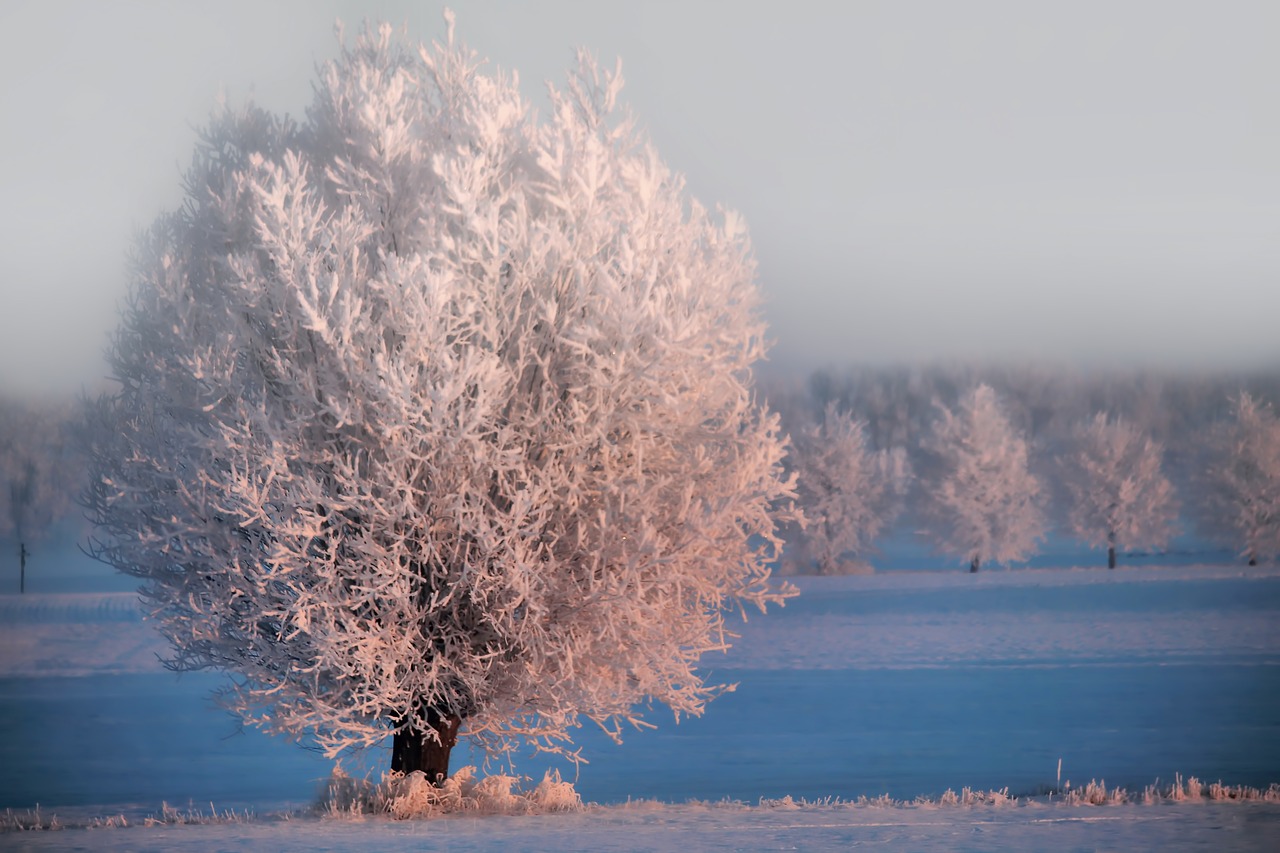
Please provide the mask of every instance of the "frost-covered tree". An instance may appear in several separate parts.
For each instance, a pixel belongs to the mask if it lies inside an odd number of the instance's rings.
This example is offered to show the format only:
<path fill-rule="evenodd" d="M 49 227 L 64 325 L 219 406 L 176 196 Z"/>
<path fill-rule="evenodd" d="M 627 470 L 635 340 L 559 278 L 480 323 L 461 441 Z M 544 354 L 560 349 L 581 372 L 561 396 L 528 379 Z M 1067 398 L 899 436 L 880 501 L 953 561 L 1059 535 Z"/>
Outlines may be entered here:
<path fill-rule="evenodd" d="M 828 403 L 821 423 L 813 426 L 801 437 L 796 449 L 799 491 L 806 522 L 803 540 L 820 573 L 837 574 L 846 559 L 858 566 L 876 538 L 901 510 L 902 499 L 910 479 L 909 467 L 904 449 L 873 451 L 868 448 L 863 423 Z"/>
<path fill-rule="evenodd" d="M 753 260 L 738 216 L 708 214 L 614 105 L 622 80 L 585 57 L 539 121 L 507 75 L 489 74 L 454 38 L 451 18 L 447 43 L 410 49 L 385 26 L 363 34 L 323 69 L 304 125 L 254 109 L 216 114 L 197 151 L 181 209 L 158 220 L 137 251 L 132 293 L 109 356 L 121 388 L 98 404 L 91 510 L 100 528 L 95 556 L 140 579 L 182 670 L 216 667 L 234 673 L 228 707 L 271 732 L 313 737 L 330 754 L 393 737 L 392 768 L 442 778 L 458 732 L 499 753 L 521 742 L 564 752 L 582 717 L 615 734 L 640 720 L 637 703 L 657 699 L 679 715 L 696 714 L 721 690 L 695 670 L 701 654 L 728 646 L 727 612 L 781 601 L 791 591 L 768 580 L 793 495 L 776 417 L 755 399 L 751 367 L 765 348 Z"/>
<path fill-rule="evenodd" d="M 992 388 L 982 383 L 962 397 L 955 410 L 938 403 L 938 416 L 925 443 L 927 474 L 922 474 L 925 512 L 930 521 L 929 532 L 940 551 L 962 557 L 969 564 L 971 572 L 977 572 L 985 559 L 1003 562 L 1023 560 L 1032 554 L 1045 529 L 1045 519 L 1040 506 L 1041 484 L 1028 470 L 1028 443 L 1012 429 Z"/>
<path fill-rule="evenodd" d="M 1123 419 L 1110 419 L 1101 412 L 1091 421 L 1076 428 L 1072 450 L 1060 459 L 1060 469 L 1069 499 L 1068 525 L 1075 536 L 1093 548 L 1107 547 L 1109 568 L 1115 568 L 1117 548 L 1163 547 L 1176 532 L 1177 503 L 1172 484 L 1162 471 L 1163 446 Z"/>
<path fill-rule="evenodd" d="M 1210 460 L 1206 478 L 1203 524 L 1210 535 L 1232 548 L 1238 548 L 1240 555 L 1252 565 L 1280 554 L 1280 422 L 1270 406 L 1260 403 L 1247 393 L 1240 393 L 1233 402 L 1233 420 L 1216 431 L 1210 442 Z"/>

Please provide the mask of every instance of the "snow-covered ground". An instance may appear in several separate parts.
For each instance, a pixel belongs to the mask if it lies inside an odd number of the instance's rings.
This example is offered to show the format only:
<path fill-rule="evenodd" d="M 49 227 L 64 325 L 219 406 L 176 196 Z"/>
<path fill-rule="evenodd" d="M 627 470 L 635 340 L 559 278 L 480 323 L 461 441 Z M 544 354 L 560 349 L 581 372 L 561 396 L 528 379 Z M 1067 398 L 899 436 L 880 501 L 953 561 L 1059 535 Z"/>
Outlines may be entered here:
<path fill-rule="evenodd" d="M 620 748 L 586 728 L 577 789 L 593 807 L 581 813 L 515 817 L 454 817 L 426 822 L 269 817 L 313 802 L 329 767 L 322 757 L 239 727 L 205 700 L 218 676 L 167 674 L 155 660 L 162 648 L 127 592 L 0 597 L 0 807 L 22 816 L 36 806 L 72 825 L 123 814 L 129 828 L 0 833 L 0 849 L 221 850 L 482 850 L 844 849 L 857 845 L 893 849 L 1280 849 L 1280 802 L 1193 802 L 1067 807 L 1044 791 L 1103 778 L 1139 799 L 1145 785 L 1188 777 L 1266 789 L 1280 771 L 1280 570 L 1181 565 L 1177 567 L 967 572 L 898 571 L 859 577 L 798 579 L 803 594 L 780 611 L 748 620 L 732 653 L 706 662 L 714 677 L 739 684 L 698 719 L 675 724 L 657 708 L 649 716 L 659 729 L 632 734 Z M 255 821 L 191 826 L 140 826 L 164 801 L 205 808 L 252 810 Z M 1008 789 L 1013 802 L 945 805 L 935 801 L 966 786 L 978 791 Z M 540 779 L 548 761 L 521 757 L 516 772 Z M 931 806 L 876 803 L 881 794 L 901 803 L 929 797 Z M 455 768 L 478 760 L 455 751 Z"/>
<path fill-rule="evenodd" d="M 803 593 L 776 617 L 752 619 L 728 659 L 728 665 L 754 669 L 837 669 L 951 667 L 963 664 L 986 665 L 1058 666 L 1148 661 L 1161 663 L 1280 662 L 1280 597 L 1280 575 L 1274 567 L 1186 566 L 1170 568 L 1084 569 L 1040 569 L 979 572 L 896 571 L 862 577 L 803 577 L 791 579 Z"/>
<path fill-rule="evenodd" d="M 15 833 L 0 837 L 0 847 L 12 851 L 91 850 L 106 853 L 275 851 L 279 853 L 366 851 L 405 853 L 412 851 L 540 851 L 611 853 L 615 851 L 838 851 L 867 849 L 893 851 L 1035 851 L 1136 850 L 1275 851 L 1280 840 L 1280 808 L 1273 804 L 1202 803 L 1158 806 L 1125 805 L 1096 808 L 1035 805 L 1006 807 L 814 807 L 790 809 L 702 804 L 643 804 L 592 809 L 583 813 L 511 817 L 452 817 L 428 821 L 301 819 L 222 825 L 196 825 Z"/>
<path fill-rule="evenodd" d="M 952 667 L 958 664 L 1059 665 L 1142 660 L 1211 662 L 1222 658 L 1280 664 L 1280 568 L 1264 566 L 1190 566 L 1177 567 L 1038 569 L 981 572 L 909 570 L 861 576 L 788 578 L 803 594 L 765 617 L 750 613 L 733 650 L 725 658 L 707 657 L 710 669 L 838 669 Z M 128 591 L 0 596 L 0 677 L 52 677 L 161 672 L 157 658 L 167 650 L 163 640 L 143 619 L 136 595 Z"/>

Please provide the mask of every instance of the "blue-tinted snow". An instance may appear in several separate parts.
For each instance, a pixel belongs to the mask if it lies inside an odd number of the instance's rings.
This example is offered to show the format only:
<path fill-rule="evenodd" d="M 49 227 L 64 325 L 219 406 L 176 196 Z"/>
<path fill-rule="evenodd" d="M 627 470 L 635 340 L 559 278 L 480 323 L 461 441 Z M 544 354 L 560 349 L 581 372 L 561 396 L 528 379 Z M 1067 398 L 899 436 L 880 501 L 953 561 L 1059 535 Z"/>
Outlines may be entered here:
<path fill-rule="evenodd" d="M 388 853 L 523 851 L 569 853 L 669 853 L 783 850 L 824 851 L 870 850 L 951 853 L 957 851 L 1198 850 L 1273 853 L 1280 844 L 1280 808 L 1273 804 L 1191 803 L 1153 807 L 1130 805 L 1093 809 L 1032 803 L 1013 807 L 900 808 L 871 806 L 748 807 L 736 804 L 659 804 L 645 802 L 575 813 L 508 817 L 459 815 L 437 820 L 299 819 L 226 824 L 29 832 L 7 838 L 21 851 L 92 850 L 96 853 L 186 853 L 270 851 L 277 853 L 360 853 L 371 850 Z"/>
<path fill-rule="evenodd" d="M 766 617 L 752 617 L 731 655 L 705 659 L 713 678 L 737 682 L 738 690 L 712 703 L 705 717 L 676 724 L 659 708 L 649 715 L 659 730 L 633 733 L 620 748 L 586 727 L 580 739 L 588 759 L 576 783 L 585 800 L 609 803 L 656 796 L 666 801 L 879 795 L 909 798 L 967 786 L 1031 793 L 1054 783 L 1058 758 L 1077 785 L 1094 777 L 1134 789 L 1176 773 L 1258 787 L 1280 777 L 1280 576 L 1276 570 L 1223 566 L 1165 569 L 892 572 L 862 577 L 800 579 L 802 597 Z M 128 615 L 129 595 L 0 597 L 0 713 L 0 808 L 67 807 L 157 809 L 160 802 L 250 806 L 260 812 L 307 802 L 314 797 L 329 765 L 313 753 L 240 727 L 206 700 L 220 677 L 210 674 L 176 677 L 159 669 L 150 626 Z M 547 761 L 520 757 L 517 771 L 538 779 Z M 460 749 L 454 766 L 476 760 Z"/>

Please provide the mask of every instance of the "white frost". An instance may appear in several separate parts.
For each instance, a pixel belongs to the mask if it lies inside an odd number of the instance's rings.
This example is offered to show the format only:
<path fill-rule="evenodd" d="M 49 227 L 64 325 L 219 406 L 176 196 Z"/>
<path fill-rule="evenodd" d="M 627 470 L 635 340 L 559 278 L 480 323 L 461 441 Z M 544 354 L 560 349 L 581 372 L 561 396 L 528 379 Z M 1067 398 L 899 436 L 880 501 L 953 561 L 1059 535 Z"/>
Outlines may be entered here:
<path fill-rule="evenodd" d="M 481 73 L 477 57 L 454 42 L 419 50 L 400 43 L 385 26 L 366 33 L 322 70 L 305 126 L 254 108 L 216 114 L 186 178 L 187 204 L 157 222 L 138 249 L 134 289 L 109 359 L 122 389 L 98 405 L 92 505 L 102 537 L 96 556 L 145 581 L 144 596 L 175 648 L 175 669 L 223 668 L 239 676 L 229 706 L 270 731 L 318 739 L 328 752 L 381 742 L 390 727 L 430 732 L 428 707 L 466 717 L 465 733 L 493 751 L 525 738 L 546 749 L 564 749 L 580 714 L 616 733 L 639 722 L 637 704 L 652 697 L 681 714 L 697 714 L 719 690 L 694 670 L 702 653 L 726 647 L 725 608 L 782 601 L 768 575 L 791 494 L 777 418 L 753 398 L 752 365 L 765 351 L 751 249 L 735 217 L 719 226 L 625 119 L 611 112 L 622 81 L 585 58 L 539 123 L 510 78 Z"/>

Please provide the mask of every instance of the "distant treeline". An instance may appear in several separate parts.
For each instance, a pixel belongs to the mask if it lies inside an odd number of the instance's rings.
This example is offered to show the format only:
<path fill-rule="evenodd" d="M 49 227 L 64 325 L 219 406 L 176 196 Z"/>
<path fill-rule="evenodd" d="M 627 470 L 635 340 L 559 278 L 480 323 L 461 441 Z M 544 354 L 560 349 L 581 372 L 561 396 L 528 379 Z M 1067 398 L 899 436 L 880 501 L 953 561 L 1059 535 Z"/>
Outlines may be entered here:
<path fill-rule="evenodd" d="M 1146 371 L 1094 372 L 1023 366 L 941 366 L 827 369 L 804 376 L 763 378 L 758 385 L 794 442 L 790 458 L 808 525 L 785 530 L 787 572 L 864 571 L 874 559 L 875 543 L 896 530 L 923 531 L 942 554 L 976 570 L 984 562 L 1014 563 L 1033 557 L 1044 534 L 1052 528 L 1115 556 L 1117 548 L 1162 548 L 1179 530 L 1194 530 L 1252 561 L 1274 559 L 1280 552 L 1280 371 L 1204 374 Z M 77 500 L 85 488 L 85 412 L 81 405 L 0 398 L 0 542 L 14 553 L 59 531 L 87 532 Z"/>
<path fill-rule="evenodd" d="M 808 528 L 788 531 L 788 570 L 801 572 L 864 570 L 876 539 L 904 524 L 932 536 L 940 552 L 969 564 L 981 558 L 1014 563 L 1035 555 L 1035 547 L 1003 549 L 1004 557 L 993 557 L 993 548 L 1017 533 L 990 529 L 1015 523 L 1035 539 L 1052 527 L 1096 546 L 1097 539 L 1082 533 L 1081 501 L 1108 501 L 1097 512 L 1124 513 L 1109 504 L 1127 501 L 1143 475 L 1150 479 L 1141 486 L 1151 501 L 1161 479 L 1169 483 L 1167 504 L 1150 512 L 1170 519 L 1163 526 L 1149 519 L 1124 547 L 1160 547 L 1178 530 L 1193 529 L 1253 560 L 1273 558 L 1280 550 L 1280 438 L 1274 412 L 1280 400 L 1280 371 L 1205 374 L 1147 371 L 1085 371 L 1024 366 L 938 366 L 824 369 L 803 377 L 763 379 L 760 386 L 796 444 L 791 460 L 798 475 Z M 1003 482 L 1013 502 L 963 506 L 963 497 L 953 496 L 949 511 L 937 505 L 945 490 L 959 487 L 967 476 L 970 491 L 989 492 Z M 1033 483 L 1027 499 L 1043 518 L 1021 518 L 1012 478 L 1020 452 Z M 947 440 L 962 444 L 989 443 L 964 461 L 939 443 Z M 991 412 L 973 412 L 978 388 L 989 389 Z M 860 499 L 840 496 L 840 489 L 871 495 L 875 507 L 850 507 Z M 969 515 L 972 529 L 956 542 L 956 515 Z M 839 455 L 866 454 L 862 468 Z M 983 463 L 1003 470 L 976 476 Z M 1101 469 L 1110 467 L 1111 484 L 1102 483 Z M 949 439 L 939 432 L 949 417 Z M 889 472 L 877 483 L 873 471 Z M 1124 470 L 1144 465 L 1157 471 Z M 861 524 L 861 536 L 846 529 Z M 1110 530 L 1112 547 L 1121 534 Z M 843 527 L 841 544 L 831 544 Z"/>

